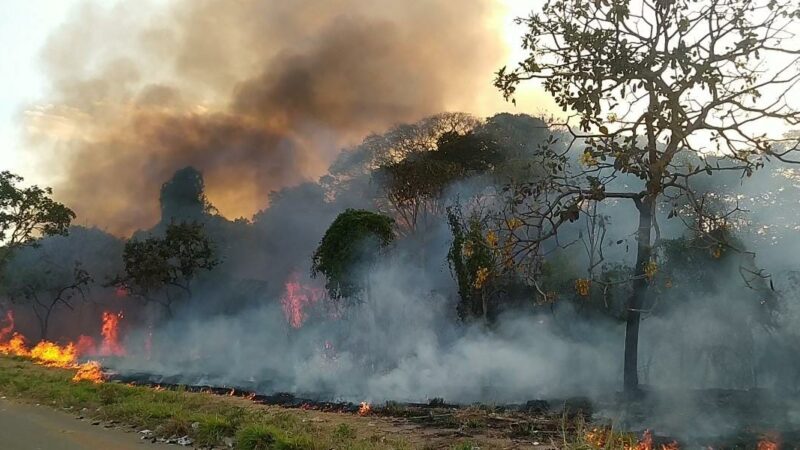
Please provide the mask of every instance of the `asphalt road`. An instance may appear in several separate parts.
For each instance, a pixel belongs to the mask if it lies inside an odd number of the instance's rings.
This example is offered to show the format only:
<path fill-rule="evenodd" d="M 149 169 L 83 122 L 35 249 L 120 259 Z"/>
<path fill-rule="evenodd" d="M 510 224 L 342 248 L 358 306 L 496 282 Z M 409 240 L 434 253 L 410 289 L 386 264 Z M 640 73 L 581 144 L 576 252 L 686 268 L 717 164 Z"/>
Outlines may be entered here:
<path fill-rule="evenodd" d="M 175 449 L 179 447 L 162 444 L 154 444 L 140 440 L 138 434 L 115 429 L 106 429 L 101 426 L 91 425 L 91 421 L 79 420 L 73 415 L 47 407 L 15 403 L 0 398 L 0 450 L 148 450 Z"/>

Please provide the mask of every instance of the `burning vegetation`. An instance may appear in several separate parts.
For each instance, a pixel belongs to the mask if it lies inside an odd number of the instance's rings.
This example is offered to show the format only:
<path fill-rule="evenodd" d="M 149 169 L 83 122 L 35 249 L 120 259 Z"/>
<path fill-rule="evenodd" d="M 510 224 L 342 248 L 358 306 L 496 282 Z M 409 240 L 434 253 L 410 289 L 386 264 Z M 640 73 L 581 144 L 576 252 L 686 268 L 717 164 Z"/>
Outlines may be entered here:
<path fill-rule="evenodd" d="M 99 361 L 85 359 L 91 357 L 118 355 L 124 355 L 124 350 L 119 342 L 118 329 L 121 313 L 116 314 L 108 312 L 103 312 L 101 333 L 103 337 L 101 347 L 95 347 L 93 339 L 87 336 L 82 336 L 75 342 L 69 342 L 63 345 L 43 340 L 31 346 L 21 334 L 15 331 L 14 314 L 10 309 L 6 314 L 5 324 L 0 331 L 0 354 L 8 356 L 17 356 L 31 359 L 37 363 L 45 366 L 77 370 L 72 381 L 90 381 L 96 383 L 101 383 L 106 379 Z"/>
<path fill-rule="evenodd" d="M 505 113 L 484 117 L 438 110 L 454 105 L 481 77 L 467 72 L 491 61 L 496 38 L 481 39 L 488 23 L 485 0 L 474 0 L 467 9 L 441 0 L 390 7 L 357 0 L 320 4 L 213 0 L 202 3 L 178 0 L 155 28 L 124 20 L 122 48 L 137 48 L 123 68 L 102 44 L 80 54 L 97 65 L 63 68 L 64 42 L 81 43 L 85 22 L 66 24 L 45 53 L 54 70 L 52 106 L 30 115 L 31 145 L 63 144 L 67 171 L 56 193 L 0 171 L 0 354 L 28 358 L 40 365 L 76 370 L 73 381 L 103 382 L 107 368 L 118 380 L 168 390 L 178 387 L 299 409 L 347 412 L 351 418 L 391 416 L 468 433 L 479 429 L 538 445 L 545 439 L 569 447 L 659 450 L 744 443 L 762 450 L 797 442 L 800 389 L 800 263 L 797 259 L 800 185 L 796 170 L 800 113 L 788 100 L 800 84 L 800 44 L 790 32 L 800 20 L 795 0 L 697 2 L 642 0 L 549 2 L 519 24 L 525 30 L 524 63 L 496 70 L 495 87 L 509 100 L 526 81 L 537 79 L 571 120 Z M 49 134 L 54 122 L 70 129 L 68 144 Z M 304 6 L 319 9 L 314 22 L 302 27 Z M 76 211 L 100 228 L 73 226 Z M 161 71 L 145 70 L 155 60 L 173 61 Z M 254 430 L 253 435 L 274 439 L 269 430 Z M 107 25 L 108 17 L 98 13 L 91 21 Z M 263 40 L 262 30 L 285 32 Z M 106 187 L 107 202 L 93 199 Z M 200 17 L 215 17 L 216 30 Z M 350 6 L 362 14 L 342 14 Z"/>

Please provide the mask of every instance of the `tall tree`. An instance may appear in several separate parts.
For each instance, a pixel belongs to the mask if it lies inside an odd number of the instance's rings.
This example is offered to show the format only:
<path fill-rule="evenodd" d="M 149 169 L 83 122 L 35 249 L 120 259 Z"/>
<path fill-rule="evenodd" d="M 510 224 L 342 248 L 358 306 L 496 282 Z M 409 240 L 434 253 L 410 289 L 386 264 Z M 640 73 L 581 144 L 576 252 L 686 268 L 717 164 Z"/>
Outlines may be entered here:
<path fill-rule="evenodd" d="M 518 21 L 528 27 L 522 43 L 529 56 L 514 70 L 500 69 L 494 84 L 510 99 L 521 81 L 538 79 L 569 117 L 563 125 L 573 137 L 572 144 L 582 147 L 582 170 L 554 170 L 550 180 L 530 187 L 524 196 L 536 195 L 537 200 L 524 216 L 526 234 L 518 238 L 534 248 L 556 234 L 560 225 L 578 218 L 587 202 L 614 199 L 630 199 L 638 210 L 637 251 L 632 293 L 627 306 L 624 369 L 625 392 L 638 390 L 638 345 L 640 314 L 647 294 L 655 216 L 659 200 L 683 196 L 701 211 L 703 201 L 693 190 L 692 179 L 698 175 L 737 170 L 748 176 L 770 158 L 794 163 L 791 152 L 799 148 L 796 138 L 787 144 L 787 138 L 769 136 L 763 131 L 772 124 L 800 124 L 800 113 L 786 101 L 800 80 L 800 46 L 791 31 L 800 24 L 800 8 L 795 0 L 712 0 L 705 2 L 686 0 L 569 0 L 546 2 L 539 13 Z M 714 164 L 704 156 L 711 153 L 717 156 Z"/>
<path fill-rule="evenodd" d="M 75 213 L 67 207 L 51 198 L 52 188 L 41 188 L 35 185 L 24 188 L 19 185 L 24 179 L 7 171 L 2 171 L 0 175 L 0 247 L 0 267 L 5 263 L 14 249 L 23 246 L 33 243 L 39 237 L 51 235 L 66 234 L 71 222 L 75 217 Z"/>
<path fill-rule="evenodd" d="M 175 172 L 170 180 L 162 185 L 159 198 L 161 209 L 162 223 L 168 223 L 172 221 L 199 221 L 207 214 L 213 213 L 215 209 L 208 200 L 205 194 L 205 187 L 202 173 L 190 165 Z"/>

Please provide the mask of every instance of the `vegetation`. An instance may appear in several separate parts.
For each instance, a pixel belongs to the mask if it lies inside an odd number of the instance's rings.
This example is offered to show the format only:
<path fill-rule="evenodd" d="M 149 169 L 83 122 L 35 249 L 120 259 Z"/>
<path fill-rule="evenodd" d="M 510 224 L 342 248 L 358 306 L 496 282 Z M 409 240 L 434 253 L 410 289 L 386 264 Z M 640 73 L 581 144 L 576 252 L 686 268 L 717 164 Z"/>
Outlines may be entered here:
<path fill-rule="evenodd" d="M 171 179 L 162 185 L 159 198 L 161 209 L 162 222 L 167 223 L 174 221 L 200 221 L 206 214 L 213 213 L 215 209 L 208 200 L 205 194 L 205 186 L 202 174 L 196 169 L 192 167 L 186 167 L 175 172 Z"/>
<path fill-rule="evenodd" d="M 212 243 L 205 233 L 201 224 L 195 223 L 174 223 L 167 226 L 163 237 L 149 237 L 141 240 L 131 239 L 125 245 L 123 257 L 125 274 L 114 281 L 116 285 L 133 295 L 162 305 L 171 317 L 173 303 L 181 297 L 192 298 L 191 284 L 200 272 L 214 269 L 219 263 Z"/>
<path fill-rule="evenodd" d="M 20 260 L 13 258 L 3 272 L 5 281 L 2 285 L 0 290 L 8 299 L 12 305 L 28 309 L 36 317 L 39 328 L 39 340 L 45 340 L 49 338 L 48 333 L 53 313 L 60 307 L 67 308 L 71 310 L 76 306 L 74 300 L 86 300 L 87 291 L 93 280 L 89 273 L 78 263 L 71 267 L 62 267 L 49 261 L 32 262 L 28 258 Z"/>
<path fill-rule="evenodd" d="M 408 444 L 394 439 L 374 440 L 371 433 L 341 433 L 341 425 L 307 421 L 307 412 L 286 410 L 276 407 L 258 406 L 244 400 L 182 391 L 160 390 L 117 383 L 71 382 L 74 371 L 37 366 L 25 359 L 0 357 L 0 393 L 11 398 L 40 402 L 57 408 L 78 411 L 87 408 L 91 417 L 105 421 L 115 421 L 141 429 L 152 429 L 158 437 L 167 437 L 189 435 L 198 446 L 221 445 L 224 438 L 235 438 L 237 448 L 245 450 L 282 448 L 299 450 L 308 449 L 349 448 L 356 449 L 408 448 Z"/>
<path fill-rule="evenodd" d="M 25 188 L 18 186 L 24 179 L 5 170 L 0 175 L 0 246 L 0 268 L 6 262 L 16 248 L 34 243 L 38 237 L 66 234 L 71 222 L 75 217 L 75 213 L 67 207 L 51 198 L 52 188 L 41 188 L 35 185 Z"/>
<path fill-rule="evenodd" d="M 481 318 L 487 322 L 489 313 L 489 302 L 491 281 L 496 266 L 494 252 L 495 243 L 491 235 L 485 236 L 485 228 L 478 216 L 473 214 L 468 220 L 466 224 L 456 208 L 448 208 L 448 220 L 453 236 L 453 240 L 447 256 L 458 285 L 459 299 L 457 310 L 458 316 L 463 320 L 474 318 Z"/>
<path fill-rule="evenodd" d="M 111 382 L 98 384 L 70 381 L 75 371 L 39 366 L 21 358 L 0 357 L 0 394 L 16 401 L 35 402 L 85 415 L 89 418 L 153 431 L 156 437 L 190 436 L 197 447 L 219 446 L 232 439 L 236 448 L 244 450 L 267 449 L 322 450 L 333 448 L 345 448 L 354 450 L 460 448 L 507 448 L 509 443 L 495 435 L 477 436 L 454 444 L 458 439 L 445 436 L 432 439 L 430 433 L 404 434 L 403 438 L 392 437 L 393 432 L 386 433 L 383 425 L 392 429 L 391 422 L 375 425 L 380 418 L 292 409 L 254 404 L 246 399 L 177 390 L 156 389 Z M 486 427 L 481 421 L 493 415 L 492 409 L 481 410 L 467 411 L 451 425 L 439 424 L 454 431 L 466 426 L 468 430 Z M 394 415 L 401 417 L 425 418 L 425 411 L 404 412 L 397 410 Z M 431 417 L 437 423 L 443 420 Z"/>
<path fill-rule="evenodd" d="M 800 15 L 795 1 L 744 2 L 731 0 L 709 2 L 644 0 L 639 2 L 626 1 L 546 2 L 540 13 L 519 21 L 528 28 L 522 44 L 529 54 L 516 70 L 500 69 L 495 82 L 508 98 L 512 97 L 519 82 L 538 79 L 571 119 L 562 124 L 572 137 L 572 143 L 582 151 L 580 171 L 569 171 L 566 155 L 557 153 L 552 176 L 532 185 L 523 196 L 536 198 L 523 213 L 526 245 L 534 248 L 555 235 L 562 224 L 576 221 L 586 203 L 622 199 L 631 200 L 638 211 L 637 251 L 631 294 L 627 307 L 624 374 L 624 387 L 628 393 L 638 389 L 638 350 L 640 313 L 648 294 L 648 267 L 652 267 L 654 222 L 660 201 L 682 198 L 700 214 L 705 214 L 703 198 L 699 198 L 692 183 L 697 176 L 737 170 L 748 177 L 770 159 L 791 162 L 796 145 L 782 146 L 788 140 L 765 135 L 758 125 L 773 121 L 791 125 L 800 122 L 800 112 L 788 104 L 784 88 L 800 82 L 800 71 L 796 70 L 800 49 L 788 44 L 794 20 Z M 705 158 L 704 152 L 713 150 L 717 158 Z M 761 62 L 763 58 L 771 60 L 769 68 Z"/>
<path fill-rule="evenodd" d="M 377 258 L 381 250 L 386 247 L 394 240 L 393 219 L 380 214 L 364 210 L 348 209 L 339 215 L 329 227 L 313 256 L 312 265 L 312 275 L 323 274 L 326 278 L 326 287 L 331 297 L 336 299 L 352 297 L 358 294 L 366 287 L 359 269 L 365 269 Z"/>

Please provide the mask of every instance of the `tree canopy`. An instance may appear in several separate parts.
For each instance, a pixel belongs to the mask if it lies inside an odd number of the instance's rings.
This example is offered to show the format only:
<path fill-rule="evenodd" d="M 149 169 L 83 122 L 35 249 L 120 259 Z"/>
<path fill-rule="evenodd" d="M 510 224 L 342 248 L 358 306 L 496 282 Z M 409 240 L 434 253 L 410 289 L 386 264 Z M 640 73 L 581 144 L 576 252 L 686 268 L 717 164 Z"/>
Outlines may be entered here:
<path fill-rule="evenodd" d="M 178 297 L 192 297 L 191 284 L 199 273 L 213 269 L 219 264 L 212 243 L 205 233 L 202 225 L 195 223 L 174 223 L 167 226 L 163 237 L 152 236 L 144 239 L 132 239 L 126 243 L 123 256 L 125 274 L 116 280 L 115 284 L 125 289 L 133 295 L 161 304 L 166 310 L 168 314 L 172 314 L 172 305 Z"/>
<path fill-rule="evenodd" d="M 337 299 L 357 295 L 364 287 L 363 277 L 359 270 L 369 266 L 378 256 L 381 250 L 389 245 L 395 238 L 393 219 L 384 215 L 364 210 L 348 209 L 338 215 L 325 233 L 312 259 L 312 277 L 322 273 L 326 279 L 326 287 L 331 297 Z"/>
<path fill-rule="evenodd" d="M 76 217 L 74 212 L 64 205 L 52 199 L 52 189 L 39 187 L 34 185 L 24 188 L 19 185 L 24 179 L 7 171 L 2 171 L 0 175 L 0 246 L 0 267 L 8 259 L 10 252 L 17 247 L 32 243 L 39 237 L 51 235 L 66 234 L 72 220 Z"/>

